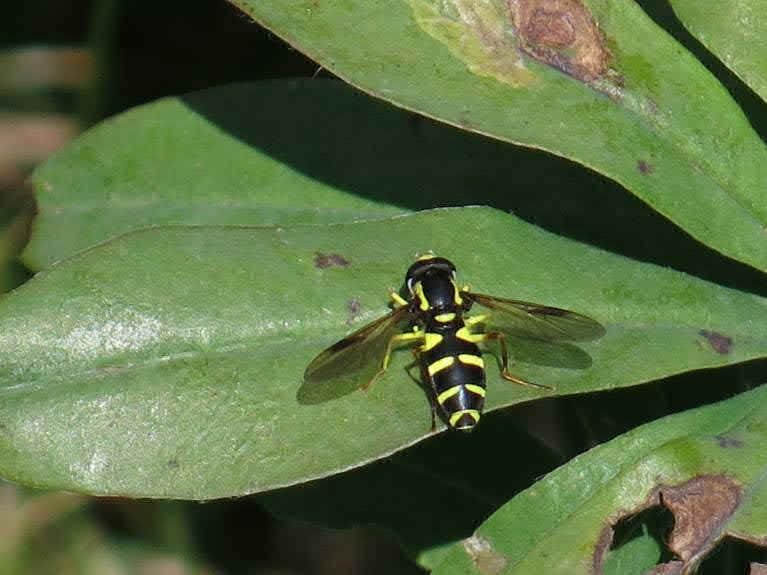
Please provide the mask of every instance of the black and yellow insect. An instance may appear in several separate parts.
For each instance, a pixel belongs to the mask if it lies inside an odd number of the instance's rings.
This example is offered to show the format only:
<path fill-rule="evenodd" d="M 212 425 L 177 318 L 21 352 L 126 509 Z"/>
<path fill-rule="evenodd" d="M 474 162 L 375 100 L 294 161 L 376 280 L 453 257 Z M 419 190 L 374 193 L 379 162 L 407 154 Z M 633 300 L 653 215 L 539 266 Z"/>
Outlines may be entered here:
<path fill-rule="evenodd" d="M 550 341 L 581 341 L 595 339 L 604 334 L 604 328 L 591 318 L 566 310 L 537 304 L 474 293 L 467 287 L 459 289 L 456 283 L 456 268 L 449 260 L 429 254 L 416 260 L 407 271 L 405 281 L 409 298 L 405 299 L 395 292 L 390 293 L 396 307 L 390 313 L 358 330 L 319 354 L 306 369 L 301 394 L 308 399 L 322 389 L 341 394 L 354 388 L 367 388 L 387 370 L 394 347 L 413 345 L 423 381 L 431 391 L 450 427 L 470 431 L 480 420 L 486 394 L 485 367 L 479 344 L 496 341 L 499 346 L 502 378 L 512 382 L 535 387 L 547 387 L 518 378 L 509 372 L 509 356 L 506 341 L 506 335 Z M 488 309 L 487 313 L 471 316 L 465 315 L 475 303 Z M 408 323 L 412 329 L 404 330 Z"/>

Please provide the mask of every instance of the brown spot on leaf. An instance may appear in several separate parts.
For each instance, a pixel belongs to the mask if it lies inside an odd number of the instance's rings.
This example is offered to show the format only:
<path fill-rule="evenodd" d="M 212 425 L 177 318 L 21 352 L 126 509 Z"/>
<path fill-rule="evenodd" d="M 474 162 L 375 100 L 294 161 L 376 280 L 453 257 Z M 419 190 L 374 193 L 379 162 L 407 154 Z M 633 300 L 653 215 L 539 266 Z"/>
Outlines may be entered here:
<path fill-rule="evenodd" d="M 668 543 L 669 548 L 682 560 L 689 563 L 703 556 L 721 536 L 721 528 L 735 510 L 740 502 L 741 487 L 731 479 L 722 475 L 702 475 L 675 487 L 662 487 L 659 492 L 660 502 L 674 514 L 674 528 Z"/>
<path fill-rule="evenodd" d="M 613 542 L 615 525 L 617 525 L 621 518 L 617 518 L 614 522 L 610 521 L 602 530 L 596 544 L 592 559 L 592 572 L 595 574 L 601 574 L 603 571 L 603 565 L 608 552 Z"/>
<path fill-rule="evenodd" d="M 637 166 L 639 170 L 642 174 L 648 174 L 652 173 L 652 167 L 649 163 L 644 160 L 639 160 L 637 164 Z"/>
<path fill-rule="evenodd" d="M 740 440 L 719 435 L 714 437 L 715 438 L 719 446 L 726 449 L 731 448 L 739 448 L 743 447 L 744 443 Z"/>
<path fill-rule="evenodd" d="M 361 309 L 361 305 L 359 299 L 353 298 L 347 302 L 347 310 L 349 313 L 349 317 L 346 321 L 346 324 L 349 325 L 353 324 L 356 319 L 359 315 Z"/>
<path fill-rule="evenodd" d="M 334 253 L 326 254 L 319 252 L 315 252 L 314 262 L 315 268 L 324 269 L 331 267 L 347 267 L 351 264 L 348 260 L 339 254 Z"/>
<path fill-rule="evenodd" d="M 609 54 L 606 48 L 600 31 L 592 15 L 580 0 L 507 0 L 512 22 L 516 29 L 521 49 L 537 60 L 554 67 L 584 82 L 589 82 L 604 76 L 608 69 L 607 62 Z"/>
<path fill-rule="evenodd" d="M 603 565 L 613 538 L 615 526 L 621 521 L 649 508 L 660 505 L 668 509 L 674 517 L 674 526 L 667 543 L 668 548 L 675 556 L 674 560 L 656 566 L 650 573 L 657 575 L 669 575 L 686 572 L 708 554 L 725 534 L 723 528 L 740 504 L 742 487 L 732 479 L 723 475 L 702 475 L 676 486 L 661 486 L 655 489 L 645 501 L 635 509 L 622 512 L 619 517 L 613 518 L 603 530 L 596 546 L 593 559 L 593 572 L 600 575 L 603 571 Z"/>
<path fill-rule="evenodd" d="M 488 540 L 477 535 L 468 538 L 463 541 L 463 547 L 472 560 L 477 570 L 483 575 L 496 575 L 504 571 L 508 564 L 508 559 L 503 555 L 496 551 Z"/>
<path fill-rule="evenodd" d="M 723 355 L 730 353 L 733 341 L 732 338 L 720 333 L 703 329 L 699 331 L 700 335 L 706 338 L 712 348 L 717 353 Z"/>
<path fill-rule="evenodd" d="M 672 512 L 675 518 L 675 523 L 668 544 L 669 548 L 682 560 L 689 563 L 702 557 L 722 535 L 721 529 L 740 503 L 741 487 L 734 480 L 722 475 L 696 477 L 681 485 L 674 487 L 662 487 L 659 492 L 660 502 Z"/>

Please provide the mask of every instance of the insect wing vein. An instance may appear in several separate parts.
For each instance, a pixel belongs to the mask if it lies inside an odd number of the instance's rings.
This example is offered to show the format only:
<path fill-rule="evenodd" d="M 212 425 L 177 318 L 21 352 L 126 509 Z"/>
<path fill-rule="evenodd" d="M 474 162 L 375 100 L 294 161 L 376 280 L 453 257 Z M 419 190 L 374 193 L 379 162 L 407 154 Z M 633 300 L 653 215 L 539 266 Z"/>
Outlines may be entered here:
<path fill-rule="evenodd" d="M 399 330 L 408 316 L 406 307 L 401 307 L 368 324 L 321 352 L 307 367 L 304 374 L 304 382 L 299 391 L 298 399 L 303 403 L 317 403 L 342 396 L 366 384 L 380 368 L 386 348 L 391 337 Z"/>
<path fill-rule="evenodd" d="M 463 296 L 493 311 L 486 325 L 487 329 L 494 329 L 516 336 L 536 339 L 551 340 L 587 341 L 599 338 L 605 333 L 604 327 L 589 317 L 564 309 L 516 300 L 500 298 L 471 292 L 463 292 Z"/>

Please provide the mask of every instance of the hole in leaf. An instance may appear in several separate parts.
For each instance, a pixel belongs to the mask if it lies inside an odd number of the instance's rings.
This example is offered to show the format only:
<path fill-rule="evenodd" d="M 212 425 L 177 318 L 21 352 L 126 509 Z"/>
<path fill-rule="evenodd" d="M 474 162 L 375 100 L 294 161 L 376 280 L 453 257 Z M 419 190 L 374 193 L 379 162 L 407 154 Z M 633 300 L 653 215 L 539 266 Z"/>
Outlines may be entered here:
<path fill-rule="evenodd" d="M 602 571 L 606 575 L 630 575 L 635 573 L 639 575 L 645 573 L 656 565 L 674 560 L 674 555 L 668 548 L 666 543 L 674 523 L 673 515 L 667 508 L 660 506 L 654 506 L 624 518 L 617 523 L 613 529 L 613 542 L 607 555 Z"/>
<path fill-rule="evenodd" d="M 748 575 L 767 571 L 759 571 L 759 567 L 755 570 L 751 564 L 767 564 L 767 548 L 745 541 L 726 536 L 720 544 L 716 546 L 708 558 L 702 562 L 698 571 L 698 575 L 719 575 L 723 573 L 735 575 Z"/>

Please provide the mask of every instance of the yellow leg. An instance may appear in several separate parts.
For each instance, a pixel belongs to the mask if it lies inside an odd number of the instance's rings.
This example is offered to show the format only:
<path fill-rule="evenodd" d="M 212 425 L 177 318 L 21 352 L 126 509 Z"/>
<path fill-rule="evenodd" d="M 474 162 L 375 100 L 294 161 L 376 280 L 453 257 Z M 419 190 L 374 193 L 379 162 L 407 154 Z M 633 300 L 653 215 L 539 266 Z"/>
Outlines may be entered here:
<path fill-rule="evenodd" d="M 390 288 L 389 294 L 391 299 L 399 306 L 407 306 L 408 302 L 398 294 L 395 290 L 391 289 Z"/>
<path fill-rule="evenodd" d="M 399 346 L 415 342 L 421 343 L 424 339 L 424 333 L 420 330 L 399 334 L 392 336 L 388 343 L 381 367 L 377 373 L 367 383 L 362 386 L 362 390 L 367 390 L 376 380 L 384 374 L 388 367 L 393 349 Z"/>
<path fill-rule="evenodd" d="M 490 314 L 482 314 L 474 316 L 465 318 L 464 322 L 467 327 L 471 327 L 475 325 L 480 324 L 486 321 L 490 316 Z"/>
<path fill-rule="evenodd" d="M 504 334 L 500 332 L 488 332 L 490 333 L 481 334 L 483 340 L 494 340 L 499 342 L 501 353 L 501 376 L 508 381 L 522 385 L 527 386 L 544 389 L 554 389 L 549 386 L 528 381 L 517 377 L 511 374 L 508 369 L 509 357 Z"/>

